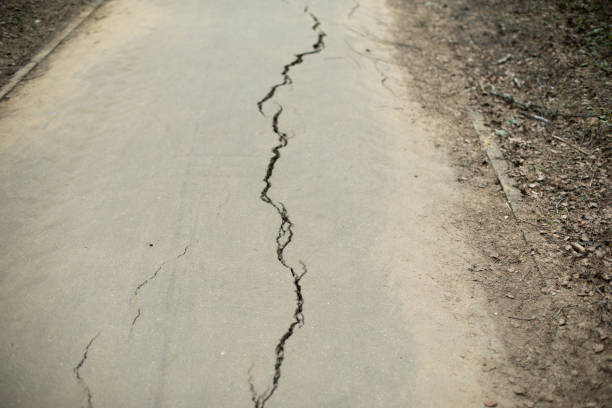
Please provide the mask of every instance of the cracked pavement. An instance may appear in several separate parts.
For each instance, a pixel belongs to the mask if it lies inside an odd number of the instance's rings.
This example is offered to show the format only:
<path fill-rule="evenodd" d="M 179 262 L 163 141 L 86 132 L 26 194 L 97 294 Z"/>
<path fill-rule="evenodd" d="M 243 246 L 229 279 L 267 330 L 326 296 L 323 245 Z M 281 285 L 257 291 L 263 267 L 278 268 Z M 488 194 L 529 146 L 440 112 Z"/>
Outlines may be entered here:
<path fill-rule="evenodd" d="M 394 62 L 390 35 L 394 22 L 384 1 L 222 1 L 114 0 L 105 4 L 0 105 L 0 232 L 3 238 L 0 252 L 0 400 L 2 407 L 413 407 L 468 406 L 480 404 L 487 384 L 480 368 L 484 357 L 500 347 L 478 297 L 460 283 L 471 253 L 449 224 L 462 197 L 445 154 L 434 146 L 437 129 L 403 85 L 403 71 Z"/>

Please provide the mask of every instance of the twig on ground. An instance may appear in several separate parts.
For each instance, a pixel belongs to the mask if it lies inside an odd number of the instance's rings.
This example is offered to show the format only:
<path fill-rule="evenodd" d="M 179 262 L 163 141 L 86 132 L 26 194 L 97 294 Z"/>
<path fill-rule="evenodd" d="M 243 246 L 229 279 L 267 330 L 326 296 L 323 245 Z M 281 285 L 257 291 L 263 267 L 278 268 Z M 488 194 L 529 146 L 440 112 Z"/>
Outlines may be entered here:
<path fill-rule="evenodd" d="M 570 304 L 560 307 L 553 315 L 552 318 L 554 319 L 562 312 L 567 308 L 576 307 L 576 305 Z"/>
<path fill-rule="evenodd" d="M 497 64 L 500 65 L 504 64 L 505 63 L 512 58 L 512 54 L 507 54 L 507 55 L 497 61 Z"/>
<path fill-rule="evenodd" d="M 524 282 L 528 275 L 530 275 L 532 271 L 532 268 L 528 268 L 527 270 L 519 280 L 519 281 Z"/>
<path fill-rule="evenodd" d="M 587 156 L 589 156 L 589 153 L 583 150 L 577 146 L 566 140 L 558 136 L 552 135 L 553 138 L 564 143 L 570 147 L 583 154 Z"/>
<path fill-rule="evenodd" d="M 537 320 L 537 318 L 535 317 L 528 318 L 524 318 L 513 316 L 505 316 L 508 317 L 510 319 L 525 321 L 530 321 Z"/>
<path fill-rule="evenodd" d="M 545 228 L 543 229 L 549 228 L 548 226 L 540 225 L 533 223 L 529 221 L 525 220 L 522 219 L 517 217 L 517 220 L 521 222 L 526 223 L 533 226 L 537 228 Z"/>
<path fill-rule="evenodd" d="M 490 92 L 493 96 L 497 97 L 511 104 L 514 104 L 519 106 L 527 110 L 531 108 L 532 108 L 533 104 L 531 102 L 527 102 L 527 103 L 516 100 L 515 98 L 510 95 L 499 93 L 492 89 Z"/>
<path fill-rule="evenodd" d="M 558 111 L 554 111 L 540 105 L 529 102 L 524 102 L 517 100 L 512 96 L 507 94 L 499 93 L 492 89 L 490 92 L 490 94 L 507 102 L 507 103 L 516 105 L 526 110 L 530 110 L 535 111 L 543 115 L 546 115 L 554 119 L 558 117 L 573 118 L 587 118 L 598 117 L 598 115 L 592 114 L 572 114 Z"/>
<path fill-rule="evenodd" d="M 541 116 L 521 111 L 520 113 L 525 116 L 533 119 L 541 121 L 547 123 L 551 123 L 550 120 L 547 119 Z"/>
<path fill-rule="evenodd" d="M 557 213 L 558 216 L 559 210 L 558 212 L 559 206 L 559 205 L 569 197 L 567 195 L 562 198 L 562 199 L 558 201 L 555 208 Z"/>

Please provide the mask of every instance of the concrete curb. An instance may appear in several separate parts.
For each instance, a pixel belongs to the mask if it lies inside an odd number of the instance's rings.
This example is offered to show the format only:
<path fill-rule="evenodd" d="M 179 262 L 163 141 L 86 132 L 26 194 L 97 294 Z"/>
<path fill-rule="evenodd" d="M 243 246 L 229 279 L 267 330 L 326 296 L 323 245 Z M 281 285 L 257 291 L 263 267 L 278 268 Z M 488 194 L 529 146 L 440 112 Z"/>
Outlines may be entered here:
<path fill-rule="evenodd" d="M 530 249 L 530 256 L 540 278 L 544 278 L 538 261 L 533 250 L 533 246 L 522 225 L 525 221 L 520 216 L 521 212 L 527 208 L 524 204 L 521 193 L 518 189 L 514 180 L 508 176 L 513 166 L 503 158 L 503 154 L 498 144 L 484 125 L 484 120 L 482 114 L 468 108 L 468 113 L 471 117 L 473 126 L 479 138 L 481 145 L 485 152 L 491 164 L 503 190 L 506 200 L 520 231 L 527 248 Z"/>
<path fill-rule="evenodd" d="M 519 210 L 523 202 L 521 193 L 516 186 L 515 181 L 507 175 L 512 169 L 512 165 L 505 160 L 500 148 L 485 126 L 482 114 L 472 110 L 468 111 L 472 121 L 473 126 L 479 138 L 481 144 L 492 166 L 501 185 L 508 202 L 514 213 Z"/>
<path fill-rule="evenodd" d="M 17 71 L 11 78 L 8 83 L 3 86 L 0 90 L 0 101 L 16 87 L 25 76 L 29 74 L 32 70 L 52 52 L 71 34 L 101 6 L 106 0 L 96 0 L 88 6 L 75 18 L 45 46 L 37 53 L 32 57 L 28 63 Z"/>

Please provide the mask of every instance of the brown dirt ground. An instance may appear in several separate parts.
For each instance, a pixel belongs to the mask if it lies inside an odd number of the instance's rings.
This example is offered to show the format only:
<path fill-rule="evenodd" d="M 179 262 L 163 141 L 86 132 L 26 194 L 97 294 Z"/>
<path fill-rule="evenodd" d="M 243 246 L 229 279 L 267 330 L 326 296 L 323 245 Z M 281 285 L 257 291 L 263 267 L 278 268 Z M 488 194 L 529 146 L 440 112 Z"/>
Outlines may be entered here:
<path fill-rule="evenodd" d="M 510 359 L 509 365 L 482 368 L 491 375 L 510 389 L 519 407 L 610 407 L 612 399 L 612 330 L 611 243 L 610 172 L 612 107 L 612 4 L 608 1 L 549 1 L 450 0 L 444 1 L 388 0 L 397 16 L 395 39 L 398 60 L 416 76 L 410 84 L 431 112 L 455 118 L 456 128 L 447 138 L 461 181 L 471 191 L 472 199 L 465 203 L 466 219 L 455 221 L 470 230 L 471 243 L 482 255 L 481 262 L 472 266 L 473 281 L 484 288 Z M 523 194 L 521 210 L 513 215 L 474 130 L 468 109 L 481 112 L 512 168 L 511 174 Z"/>
<path fill-rule="evenodd" d="M 81 11 L 85 5 L 89 4 L 92 0 L 1 0 L 0 5 L 0 86 L 4 85 L 16 71 L 28 61 L 35 52 L 48 42 L 51 37 L 65 27 L 72 17 Z"/>

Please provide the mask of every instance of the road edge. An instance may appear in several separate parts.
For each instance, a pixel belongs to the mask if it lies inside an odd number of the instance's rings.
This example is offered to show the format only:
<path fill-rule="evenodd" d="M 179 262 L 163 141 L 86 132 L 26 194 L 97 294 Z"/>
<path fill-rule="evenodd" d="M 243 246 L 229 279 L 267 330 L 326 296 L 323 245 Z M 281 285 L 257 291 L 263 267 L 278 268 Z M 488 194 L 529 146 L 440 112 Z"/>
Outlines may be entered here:
<path fill-rule="evenodd" d="M 526 221 L 520 216 L 525 209 L 521 191 L 516 186 L 516 182 L 509 175 L 514 167 L 512 163 L 508 162 L 504 157 L 500 147 L 493 137 L 489 133 L 484 125 L 484 118 L 481 113 L 470 108 L 467 111 L 481 146 L 486 155 L 504 194 L 505 200 L 513 216 L 527 249 L 529 249 L 532 262 L 540 277 L 542 276 L 540 263 L 537 259 L 533 250 L 534 246 L 531 240 L 522 225 Z"/>
<path fill-rule="evenodd" d="M 503 154 L 499 146 L 493 138 L 489 136 L 487 130 L 484 125 L 484 119 L 481 113 L 468 108 L 468 112 L 482 148 L 486 154 L 500 184 L 502 188 L 507 201 L 513 212 L 518 211 L 522 204 L 522 195 L 516 186 L 515 181 L 508 176 L 513 167 L 503 156 Z"/>
<path fill-rule="evenodd" d="M 107 0 L 96 0 L 91 4 L 86 6 L 84 10 L 77 16 L 61 31 L 57 34 L 40 50 L 33 56 L 27 64 L 20 68 L 0 90 L 0 101 L 2 101 L 37 65 L 43 61 L 68 37 L 85 21 Z"/>

